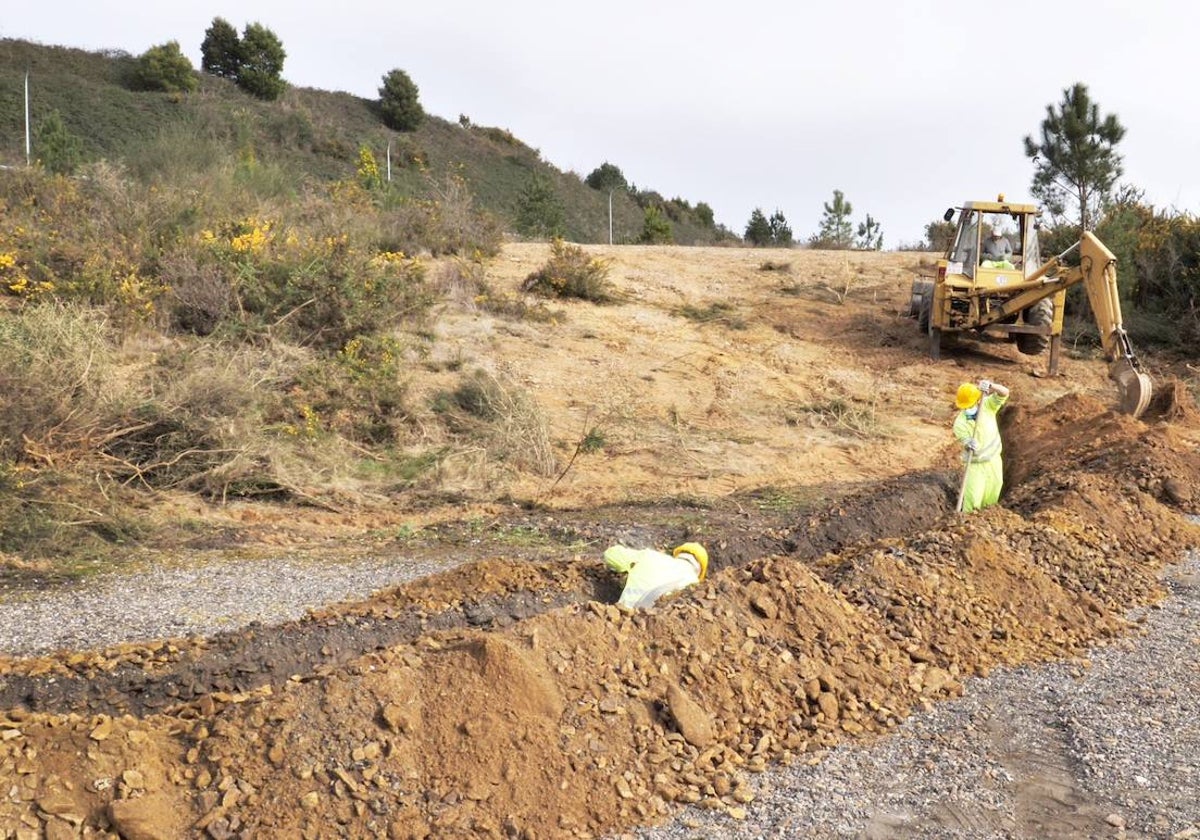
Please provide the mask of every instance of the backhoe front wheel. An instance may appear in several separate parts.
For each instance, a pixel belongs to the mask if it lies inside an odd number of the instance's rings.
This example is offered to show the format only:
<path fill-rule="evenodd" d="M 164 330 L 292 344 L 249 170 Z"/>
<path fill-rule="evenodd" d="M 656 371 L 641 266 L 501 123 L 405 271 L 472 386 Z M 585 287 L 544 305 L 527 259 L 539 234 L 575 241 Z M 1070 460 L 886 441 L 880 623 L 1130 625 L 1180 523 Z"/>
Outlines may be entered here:
<path fill-rule="evenodd" d="M 1031 326 L 1045 327 L 1053 323 L 1054 305 L 1052 298 L 1046 298 L 1025 309 L 1023 313 L 1025 324 Z M 1018 333 L 1016 337 L 1017 350 L 1021 353 L 1027 355 L 1039 355 L 1045 351 L 1050 342 L 1050 336 L 1046 334 Z"/>

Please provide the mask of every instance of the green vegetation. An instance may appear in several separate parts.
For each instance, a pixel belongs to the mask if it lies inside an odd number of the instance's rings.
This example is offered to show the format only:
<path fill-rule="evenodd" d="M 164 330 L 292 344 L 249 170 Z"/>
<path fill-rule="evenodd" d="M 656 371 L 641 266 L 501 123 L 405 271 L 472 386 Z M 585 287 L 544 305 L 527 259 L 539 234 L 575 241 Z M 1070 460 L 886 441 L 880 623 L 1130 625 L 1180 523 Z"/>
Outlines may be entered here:
<path fill-rule="evenodd" d="M 281 42 L 274 32 L 260 23 L 247 24 L 240 39 L 231 23 L 217 16 L 206 32 L 201 46 L 202 71 L 231 80 L 241 89 L 260 99 L 271 101 L 278 99 L 288 87 L 281 77 L 286 53 Z"/>
<path fill-rule="evenodd" d="M 398 69 L 393 69 L 383 77 L 383 83 L 379 90 L 380 98 L 379 106 L 385 125 L 393 129 L 406 132 L 413 131 L 419 126 L 425 116 L 423 109 L 419 101 L 419 91 L 417 86 L 405 71 Z"/>
<path fill-rule="evenodd" d="M 792 230 L 781 211 L 777 209 L 768 220 L 761 208 L 755 208 L 746 226 L 744 237 L 747 242 L 757 247 L 791 247 L 794 241 Z"/>
<path fill-rule="evenodd" d="M 49 172 L 57 174 L 73 174 L 82 160 L 82 141 L 67 129 L 58 111 L 52 111 L 39 127 L 36 134 L 38 154 L 37 162 Z"/>
<path fill-rule="evenodd" d="M 1063 101 L 1056 107 L 1047 105 L 1047 116 L 1042 122 L 1038 141 L 1027 135 L 1024 140 L 1025 153 L 1033 162 L 1035 170 L 1032 186 L 1033 194 L 1045 203 L 1052 216 L 1059 220 L 1070 207 L 1074 207 L 1079 231 L 1092 229 L 1122 172 L 1122 160 L 1115 148 L 1126 132 L 1115 115 L 1101 116 L 1098 105 L 1091 101 L 1086 85 L 1078 83 L 1063 92 Z"/>
<path fill-rule="evenodd" d="M 240 51 L 240 40 L 234 27 L 226 20 L 220 17 L 215 17 L 206 32 L 201 45 L 202 61 L 202 68 L 204 72 L 236 81 L 241 62 Z"/>
<path fill-rule="evenodd" d="M 152 47 L 139 57 L 133 79 L 135 89 L 146 91 L 180 92 L 184 93 L 194 91 L 198 85 L 198 80 L 191 62 L 181 51 L 178 41 L 171 41 L 166 44 Z"/>
<path fill-rule="evenodd" d="M 606 161 L 589 174 L 585 180 L 586 185 L 597 190 L 605 191 L 626 190 L 628 186 L 626 179 L 619 167 Z"/>
<path fill-rule="evenodd" d="M 852 206 L 841 190 L 834 190 L 833 200 L 823 204 L 823 213 L 818 232 L 810 238 L 810 247 L 829 249 L 849 249 L 853 243 L 853 226 L 851 220 Z"/>
<path fill-rule="evenodd" d="M 515 222 L 517 231 L 528 237 L 541 239 L 561 237 L 564 231 L 565 217 L 562 205 L 549 180 L 542 175 L 533 174 L 522 190 L 518 199 L 518 208 Z"/>
<path fill-rule="evenodd" d="M 245 164 L 239 177 L 258 181 L 260 190 L 270 188 L 297 196 L 345 179 L 356 166 L 359 148 L 370 147 L 386 180 L 389 147 L 391 178 L 387 188 L 393 199 L 438 201 L 452 181 L 502 230 L 515 233 L 520 194 L 535 174 L 549 187 L 562 210 L 561 234 L 571 242 L 609 242 L 609 192 L 590 188 L 578 174 L 560 171 L 505 129 L 427 115 L 416 129 L 398 134 L 383 124 L 380 101 L 338 92 L 289 87 L 274 102 L 251 97 L 237 87 L 241 40 L 231 24 L 217 17 L 205 33 L 179 33 L 180 44 L 203 37 L 201 70 L 195 97 L 131 90 L 137 59 L 124 53 L 98 53 L 0 38 L 0 137 L 19 138 L 24 133 L 23 72 L 30 69 L 31 116 L 35 133 L 52 112 L 59 112 L 66 132 L 79 139 L 79 163 L 103 161 L 123 169 L 138 182 L 168 181 L 179 172 L 216 169 L 239 157 Z M 713 223 L 711 208 L 630 186 L 612 194 L 614 242 L 635 243 L 643 233 L 645 207 L 655 203 L 670 220 L 675 244 L 707 244 L 737 237 Z M 21 166 L 25 164 L 23 143 L 0 144 L 0 165 Z M 35 143 L 34 158 L 43 156 Z"/>
<path fill-rule="evenodd" d="M 651 205 L 645 208 L 643 218 L 643 226 L 642 231 L 638 238 L 639 242 L 645 244 L 669 244 L 673 242 L 673 227 L 671 222 L 658 206 Z"/>
<path fill-rule="evenodd" d="M 863 222 L 858 225 L 855 246 L 860 250 L 881 250 L 883 239 L 881 225 L 868 213 Z"/>

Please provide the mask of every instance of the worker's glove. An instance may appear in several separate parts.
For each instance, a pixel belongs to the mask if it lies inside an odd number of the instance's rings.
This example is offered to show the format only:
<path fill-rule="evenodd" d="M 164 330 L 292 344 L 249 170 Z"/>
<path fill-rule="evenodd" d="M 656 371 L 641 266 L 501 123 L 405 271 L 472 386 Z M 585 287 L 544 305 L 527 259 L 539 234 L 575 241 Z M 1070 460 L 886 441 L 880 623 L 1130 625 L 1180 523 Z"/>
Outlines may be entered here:
<path fill-rule="evenodd" d="M 991 392 L 993 388 L 993 383 L 989 380 L 984 379 L 979 381 L 978 386 L 980 390 L 983 394 L 987 394 Z"/>
<path fill-rule="evenodd" d="M 977 440 L 973 438 L 971 438 L 966 441 L 964 445 L 967 450 L 972 453 L 976 453 L 979 448 L 979 444 Z"/>

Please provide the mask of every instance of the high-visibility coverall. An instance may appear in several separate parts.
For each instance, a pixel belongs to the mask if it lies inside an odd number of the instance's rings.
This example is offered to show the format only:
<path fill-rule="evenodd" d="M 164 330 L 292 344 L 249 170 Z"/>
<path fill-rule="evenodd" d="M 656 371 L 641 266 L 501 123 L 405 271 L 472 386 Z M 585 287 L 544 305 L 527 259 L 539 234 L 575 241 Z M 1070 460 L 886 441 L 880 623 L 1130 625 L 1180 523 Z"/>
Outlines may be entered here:
<path fill-rule="evenodd" d="M 971 512 L 997 503 L 1003 486 L 1002 443 L 997 421 L 997 413 L 1008 399 L 996 393 L 990 393 L 982 398 L 978 406 L 978 411 L 974 419 L 968 416 L 968 410 L 959 411 L 953 426 L 953 432 L 958 441 L 966 447 L 968 440 L 975 439 L 976 448 L 973 454 L 968 450 L 964 453 L 964 460 L 967 464 L 962 508 L 962 512 Z"/>
<path fill-rule="evenodd" d="M 698 569 L 687 556 L 676 557 L 653 549 L 633 549 L 617 545 L 607 549 L 604 554 L 606 566 L 615 571 L 627 574 L 626 582 L 618 604 L 630 608 L 642 608 L 651 606 L 656 600 L 664 595 L 682 590 L 699 582 Z"/>

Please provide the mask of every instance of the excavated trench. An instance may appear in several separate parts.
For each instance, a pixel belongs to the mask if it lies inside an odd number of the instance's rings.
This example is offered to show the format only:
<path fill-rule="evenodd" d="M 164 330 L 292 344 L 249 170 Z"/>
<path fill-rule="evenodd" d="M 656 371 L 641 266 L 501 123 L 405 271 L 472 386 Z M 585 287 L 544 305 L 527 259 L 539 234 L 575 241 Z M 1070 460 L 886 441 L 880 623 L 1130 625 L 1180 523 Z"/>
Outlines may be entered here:
<path fill-rule="evenodd" d="M 785 522 L 710 516 L 687 533 L 644 531 L 658 544 L 693 535 L 714 548 L 711 579 L 647 612 L 615 608 L 616 584 L 593 560 L 516 561 L 498 555 L 294 623 L 199 640 L 7 662 L 0 703 L 0 808 L 0 825 L 24 825 L 50 836 L 51 828 L 168 837 L 597 838 L 626 826 L 663 819 L 684 802 L 734 813 L 752 798 L 745 775 L 848 739 L 887 733 L 915 707 L 957 695 L 970 678 L 1002 665 L 1072 656 L 1127 630 L 1126 610 L 1161 596 L 1157 573 L 1200 539 L 1185 514 L 1196 514 L 1200 431 L 1190 399 L 1175 399 L 1138 422 L 1076 395 L 1035 411 L 1015 406 L 1004 413 L 1008 489 L 1002 505 L 964 518 L 950 512 L 958 481 L 953 470 L 908 476 L 852 492 Z M 611 526 L 580 520 L 575 530 L 595 540 L 619 536 Z"/>
<path fill-rule="evenodd" d="M 502 591 L 474 593 L 475 564 L 385 592 L 364 603 L 313 614 L 304 619 L 273 626 L 256 625 L 203 640 L 184 640 L 92 657 L 68 654 L 58 658 L 52 673 L 31 675 L 16 669 L 0 681 L 0 708 L 18 707 L 37 712 L 73 712 L 114 715 L 165 712 L 214 692 L 249 692 L 267 686 L 277 688 L 295 678 L 307 679 L 342 667 L 364 655 L 416 640 L 424 634 L 465 629 L 493 630 L 573 604 L 617 602 L 622 582 L 590 559 L 527 563 L 522 578 L 504 583 Z M 803 521 L 755 535 L 729 538 L 713 559 L 713 571 L 739 567 L 765 556 L 783 554 L 807 561 L 860 542 L 889 537 L 904 537 L 929 527 L 953 507 L 954 475 L 926 471 L 850 491 L 831 493 L 839 500 L 812 511 Z M 577 539 L 580 532 L 558 525 L 557 536 L 567 544 Z M 438 603 L 435 593 L 455 593 L 455 603 Z M 647 525 L 639 532 L 650 539 L 655 528 Z M 669 543 L 669 535 L 659 535 L 656 544 Z"/>

